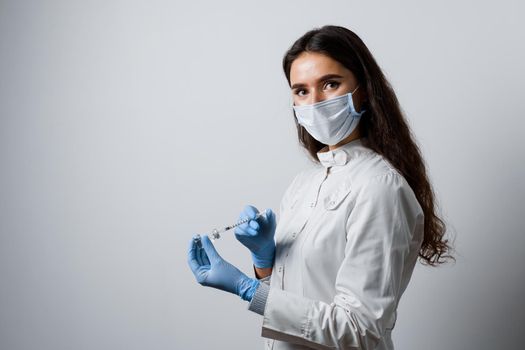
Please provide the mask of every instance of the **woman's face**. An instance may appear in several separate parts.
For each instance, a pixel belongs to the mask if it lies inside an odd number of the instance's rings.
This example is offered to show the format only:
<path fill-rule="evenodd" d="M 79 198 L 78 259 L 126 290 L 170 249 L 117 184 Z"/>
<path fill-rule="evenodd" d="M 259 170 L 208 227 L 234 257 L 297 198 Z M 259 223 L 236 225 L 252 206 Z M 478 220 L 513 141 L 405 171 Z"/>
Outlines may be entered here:
<path fill-rule="evenodd" d="M 312 52 L 302 52 L 292 63 L 290 71 L 290 81 L 294 105 L 303 105 L 315 103 L 354 91 L 358 84 L 357 80 L 353 73 L 337 61 L 323 54 Z M 361 104 L 364 96 L 363 87 L 361 87 L 352 95 L 355 108 L 359 112 L 361 108 Z"/>

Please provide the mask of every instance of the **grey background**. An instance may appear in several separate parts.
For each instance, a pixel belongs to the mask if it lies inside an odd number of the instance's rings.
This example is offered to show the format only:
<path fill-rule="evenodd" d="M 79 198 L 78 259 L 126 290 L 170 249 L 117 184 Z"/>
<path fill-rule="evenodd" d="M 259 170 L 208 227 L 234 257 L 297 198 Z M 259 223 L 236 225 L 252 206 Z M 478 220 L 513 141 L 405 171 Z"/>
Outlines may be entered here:
<path fill-rule="evenodd" d="M 399 307 L 394 339 L 397 349 L 488 349 L 519 348 L 523 342 L 525 242 L 523 225 L 525 186 L 523 83 L 525 61 L 523 3 L 518 1 L 398 1 L 394 2 L 334 1 L 191 1 L 0 1 L 0 349 L 262 349 L 261 317 L 246 310 L 247 304 L 237 296 L 197 285 L 186 263 L 186 245 L 191 236 L 234 221 L 245 204 L 277 210 L 281 196 L 295 174 L 311 164 L 297 142 L 290 108 L 291 96 L 281 69 L 281 57 L 296 38 L 317 25 L 336 24 L 352 28 L 366 43 L 392 83 L 424 155 L 439 204 L 457 248 L 457 264 L 438 268 L 418 266 Z M 215 244 L 223 257 L 251 275 L 249 253 L 228 234 Z"/>

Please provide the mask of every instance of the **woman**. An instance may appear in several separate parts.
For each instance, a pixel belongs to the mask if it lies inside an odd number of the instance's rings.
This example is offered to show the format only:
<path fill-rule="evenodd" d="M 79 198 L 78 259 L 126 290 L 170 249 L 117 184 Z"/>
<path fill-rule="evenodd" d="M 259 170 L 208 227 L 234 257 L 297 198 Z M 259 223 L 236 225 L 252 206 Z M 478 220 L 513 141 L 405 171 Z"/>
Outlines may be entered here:
<path fill-rule="evenodd" d="M 444 240 L 445 224 L 435 213 L 434 197 L 420 152 L 414 141 L 395 94 L 368 49 L 358 36 L 346 28 L 335 26 L 326 26 L 309 31 L 297 40 L 283 57 L 283 68 L 293 95 L 293 109 L 300 143 L 319 164 L 298 174 L 286 190 L 280 204 L 280 217 L 277 225 L 272 210 L 254 221 L 258 209 L 247 205 L 240 217 L 253 219 L 235 229 L 236 238 L 251 251 L 256 278 L 250 278 L 220 257 L 207 236 L 191 241 L 188 253 L 188 261 L 198 283 L 231 292 L 250 302 L 248 309 L 263 315 L 262 336 L 267 337 L 267 349 L 394 349 L 391 333 L 396 321 L 398 303 L 411 277 L 417 258 L 424 264 L 436 266 L 450 258 L 448 240 Z"/>

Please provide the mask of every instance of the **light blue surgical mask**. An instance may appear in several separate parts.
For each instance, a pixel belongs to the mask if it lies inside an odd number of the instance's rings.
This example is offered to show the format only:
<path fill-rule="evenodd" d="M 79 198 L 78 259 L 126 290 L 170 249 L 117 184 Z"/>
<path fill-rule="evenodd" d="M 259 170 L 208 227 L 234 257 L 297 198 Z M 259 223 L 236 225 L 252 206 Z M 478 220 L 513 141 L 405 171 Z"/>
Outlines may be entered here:
<path fill-rule="evenodd" d="M 361 117 L 365 110 L 358 113 L 355 109 L 353 102 L 352 95 L 359 87 L 359 84 L 352 92 L 313 104 L 307 105 L 292 106 L 295 112 L 299 124 L 303 126 L 313 138 L 326 145 L 335 145 L 352 133 L 357 126 Z"/>

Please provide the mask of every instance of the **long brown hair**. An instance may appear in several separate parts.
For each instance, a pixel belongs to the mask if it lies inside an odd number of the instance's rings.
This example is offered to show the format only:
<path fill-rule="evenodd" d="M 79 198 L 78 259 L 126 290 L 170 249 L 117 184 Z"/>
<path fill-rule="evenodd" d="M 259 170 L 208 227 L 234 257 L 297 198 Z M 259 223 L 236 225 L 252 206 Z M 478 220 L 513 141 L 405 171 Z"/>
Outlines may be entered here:
<path fill-rule="evenodd" d="M 309 31 L 299 38 L 285 54 L 282 64 L 289 86 L 290 84 L 290 70 L 293 62 L 302 52 L 314 52 L 324 54 L 339 62 L 355 75 L 360 85 L 365 89 L 368 97 L 361 107 L 367 111 L 362 115 L 359 125 L 359 130 L 363 144 L 386 158 L 405 178 L 411 187 L 424 212 L 424 238 L 419 253 L 419 257 L 422 264 L 433 266 L 444 263 L 449 259 L 456 260 L 449 254 L 451 247 L 444 237 L 446 226 L 444 222 L 436 213 L 434 194 L 426 173 L 425 164 L 420 151 L 414 140 L 410 129 L 404 117 L 393 89 L 370 52 L 361 39 L 353 31 L 339 26 L 327 25 Z M 306 149 L 314 161 L 319 162 L 317 154 L 325 145 L 315 139 L 299 124 L 294 114 L 300 144 Z"/>

